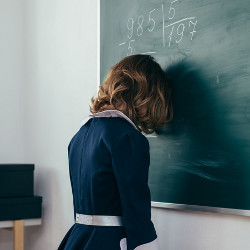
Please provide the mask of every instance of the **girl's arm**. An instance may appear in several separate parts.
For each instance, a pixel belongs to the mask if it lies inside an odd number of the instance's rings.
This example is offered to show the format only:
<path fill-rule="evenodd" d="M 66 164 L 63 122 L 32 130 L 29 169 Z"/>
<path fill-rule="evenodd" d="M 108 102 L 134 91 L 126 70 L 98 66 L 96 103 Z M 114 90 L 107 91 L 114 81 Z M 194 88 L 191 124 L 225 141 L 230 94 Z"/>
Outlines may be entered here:
<path fill-rule="evenodd" d="M 149 144 L 146 137 L 134 130 L 134 132 L 124 133 L 117 137 L 113 142 L 111 146 L 112 167 L 119 191 L 121 201 L 123 222 L 126 232 L 127 250 L 157 250 L 157 240 L 156 242 L 157 235 L 153 224 L 151 220 L 151 203 L 150 190 L 148 186 L 148 172 L 150 163 Z"/>

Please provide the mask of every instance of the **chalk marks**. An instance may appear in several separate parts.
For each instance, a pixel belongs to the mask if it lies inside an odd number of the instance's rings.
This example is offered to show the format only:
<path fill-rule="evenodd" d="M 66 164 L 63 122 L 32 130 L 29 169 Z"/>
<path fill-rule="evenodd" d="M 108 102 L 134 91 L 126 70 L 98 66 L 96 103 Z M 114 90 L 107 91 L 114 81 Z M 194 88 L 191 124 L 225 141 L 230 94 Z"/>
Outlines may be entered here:
<path fill-rule="evenodd" d="M 220 84 L 220 79 L 219 72 L 216 77 L 216 83 L 219 84 Z"/>
<path fill-rule="evenodd" d="M 195 32 L 196 32 L 195 28 L 197 23 L 196 17 L 189 17 L 183 18 L 174 22 L 168 23 L 168 21 L 166 25 L 165 9 L 165 5 L 163 3 L 162 6 L 161 10 L 162 14 L 162 31 L 163 47 L 167 46 L 166 45 L 166 30 L 170 31 L 169 35 L 168 36 L 168 44 L 169 48 L 171 45 L 174 29 L 175 31 L 175 36 L 177 36 L 175 40 L 176 43 L 180 43 L 183 38 L 185 29 L 186 29 L 187 21 L 189 21 L 188 24 L 189 28 L 193 28 L 191 32 L 190 31 L 191 36 L 190 40 L 192 40 Z M 173 2 L 174 3 L 178 1 L 172 1 L 170 7 L 170 9 L 168 13 L 170 15 L 170 10 L 172 11 L 173 15 L 171 16 L 168 16 L 168 19 L 172 20 L 175 16 L 176 10 L 175 12 L 175 8 L 172 7 Z M 175 29 L 176 25 L 178 27 Z M 191 21 L 194 20 L 195 20 L 195 22 Z M 193 26 L 193 27 L 190 26 L 194 25 Z M 167 29 L 170 28 L 172 29 Z"/>
<path fill-rule="evenodd" d="M 143 39 L 145 33 L 149 34 L 154 32 L 158 32 L 157 35 L 159 34 L 159 29 L 155 29 L 158 27 L 156 19 L 160 14 L 162 17 L 162 23 L 159 23 L 160 27 L 162 24 L 162 30 L 161 34 L 162 38 L 162 44 L 163 48 L 167 46 L 170 47 L 174 43 L 179 44 L 185 37 L 189 37 L 191 41 L 193 40 L 196 32 L 196 28 L 198 21 L 195 16 L 185 17 L 180 19 L 176 19 L 177 12 L 175 7 L 178 1 L 179 0 L 173 0 L 168 3 L 162 3 L 161 8 L 156 10 L 156 8 L 149 10 L 147 14 L 141 15 L 137 17 L 128 17 L 127 22 L 126 29 L 128 41 L 123 41 L 118 44 L 118 46 L 123 46 L 120 48 L 125 48 L 126 52 L 126 55 L 131 55 L 135 53 L 146 54 L 155 54 L 157 51 L 137 51 L 135 47 L 135 43 L 140 43 L 141 39 Z"/>
<path fill-rule="evenodd" d="M 148 31 L 151 32 L 154 30 L 156 24 L 155 20 L 151 17 L 151 13 L 152 15 L 153 13 L 156 9 L 154 9 L 150 11 L 149 14 L 149 19 L 148 23 L 149 27 L 148 26 Z"/>
<path fill-rule="evenodd" d="M 148 51 L 150 52 L 142 52 L 139 54 L 155 54 L 157 52 L 153 51 Z"/>

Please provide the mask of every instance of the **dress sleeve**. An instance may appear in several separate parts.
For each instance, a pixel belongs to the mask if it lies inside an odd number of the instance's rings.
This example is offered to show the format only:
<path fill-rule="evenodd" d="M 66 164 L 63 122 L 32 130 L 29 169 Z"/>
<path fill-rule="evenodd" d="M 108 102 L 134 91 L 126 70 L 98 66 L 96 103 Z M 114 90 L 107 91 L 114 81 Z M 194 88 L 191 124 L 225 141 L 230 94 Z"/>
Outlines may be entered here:
<path fill-rule="evenodd" d="M 111 146 L 112 167 L 117 183 L 121 200 L 123 223 L 126 232 L 127 244 L 127 250 L 133 250 L 140 246 L 142 247 L 137 249 L 144 249 L 142 245 L 146 246 L 148 242 L 152 245 L 152 243 L 157 237 L 157 235 L 153 224 L 151 220 L 151 199 L 150 190 L 148 186 L 148 172 L 150 163 L 149 146 L 147 138 L 140 134 L 136 133 L 126 133 L 119 136 L 115 139 Z M 155 244 L 155 248 L 144 248 L 154 250 L 158 249 Z"/>

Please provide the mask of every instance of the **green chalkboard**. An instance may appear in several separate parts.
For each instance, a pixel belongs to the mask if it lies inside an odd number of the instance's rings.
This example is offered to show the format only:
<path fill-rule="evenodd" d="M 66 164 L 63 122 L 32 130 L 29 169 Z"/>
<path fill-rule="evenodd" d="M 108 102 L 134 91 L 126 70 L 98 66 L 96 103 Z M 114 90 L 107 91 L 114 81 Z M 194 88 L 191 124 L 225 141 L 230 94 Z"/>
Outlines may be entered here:
<path fill-rule="evenodd" d="M 250 210 L 250 77 L 250 5 L 248 0 L 170 0 L 166 1 L 154 0 L 100 0 L 100 77 L 102 81 L 109 68 L 127 55 L 143 53 L 153 55 L 170 77 L 173 88 L 174 112 L 174 119 L 171 124 L 159 127 L 155 133 L 147 137 L 150 143 L 150 162 L 149 183 L 152 201 L 167 203 L 173 203 Z"/>

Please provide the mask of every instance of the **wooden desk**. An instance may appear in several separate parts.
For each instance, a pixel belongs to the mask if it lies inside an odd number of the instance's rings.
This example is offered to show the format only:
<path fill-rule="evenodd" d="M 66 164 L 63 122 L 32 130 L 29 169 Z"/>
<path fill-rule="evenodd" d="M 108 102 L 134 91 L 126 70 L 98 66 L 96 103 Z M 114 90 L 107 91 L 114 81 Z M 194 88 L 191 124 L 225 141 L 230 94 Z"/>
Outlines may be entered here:
<path fill-rule="evenodd" d="M 24 250 L 24 226 L 30 226 L 41 225 L 42 223 L 42 219 L 40 218 L 36 219 L 29 219 L 10 221 L 0 221 L 0 228 L 11 230 L 15 231 L 14 232 L 14 250 Z"/>

